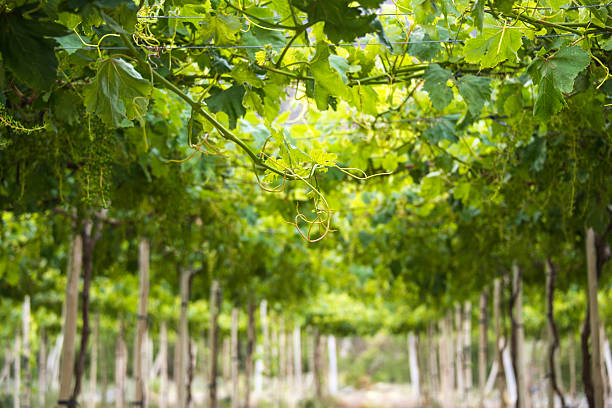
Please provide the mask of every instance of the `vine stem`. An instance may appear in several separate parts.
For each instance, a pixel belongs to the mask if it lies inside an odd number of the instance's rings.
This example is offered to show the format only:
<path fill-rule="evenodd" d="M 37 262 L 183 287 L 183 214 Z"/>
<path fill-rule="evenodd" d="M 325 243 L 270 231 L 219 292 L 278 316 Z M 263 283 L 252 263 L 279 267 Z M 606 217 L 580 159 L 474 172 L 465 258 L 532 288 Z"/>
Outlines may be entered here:
<path fill-rule="evenodd" d="M 200 114 L 218 130 L 222 137 L 238 145 L 249 157 L 255 165 L 270 171 L 281 176 L 286 176 L 283 172 L 270 166 L 265 163 L 252 151 L 248 145 L 219 122 L 210 113 L 203 109 L 202 104 L 195 101 L 174 84 L 154 70 L 152 70 L 153 76 L 156 79 L 190 105 L 193 110 Z M 121 34 L 122 39 L 126 45 L 138 60 L 143 63 L 147 63 L 141 58 L 136 49 L 129 39 L 125 34 Z"/>
<path fill-rule="evenodd" d="M 566 31 L 581 36 L 585 34 L 578 30 L 562 25 L 554 23 L 541 20 L 523 15 L 517 14 L 513 12 L 508 13 L 504 13 L 503 16 L 523 21 L 531 24 L 535 26 L 546 26 L 556 28 L 560 30 Z M 490 9 L 485 11 L 490 14 L 495 15 L 494 10 Z"/>

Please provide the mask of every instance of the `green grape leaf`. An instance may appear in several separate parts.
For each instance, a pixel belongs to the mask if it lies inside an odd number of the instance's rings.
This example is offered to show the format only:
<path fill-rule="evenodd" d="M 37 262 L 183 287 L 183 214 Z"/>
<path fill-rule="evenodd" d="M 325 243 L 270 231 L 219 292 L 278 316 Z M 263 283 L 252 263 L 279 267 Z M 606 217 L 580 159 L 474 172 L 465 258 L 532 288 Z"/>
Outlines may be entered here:
<path fill-rule="evenodd" d="M 471 11 L 471 15 L 474 20 L 474 24 L 478 31 L 482 32 L 483 28 L 484 18 L 484 12 L 485 0 L 476 0 L 473 5 Z"/>
<path fill-rule="evenodd" d="M 424 132 L 425 137 L 432 143 L 437 143 L 441 140 L 448 140 L 452 142 L 456 142 L 459 140 L 455 134 L 455 121 L 447 118 L 442 118 L 437 120 L 435 124 L 429 128 Z"/>
<path fill-rule="evenodd" d="M 329 55 L 329 65 L 337 71 L 340 75 L 343 83 L 348 84 L 348 79 L 346 73 L 349 72 L 360 72 L 361 67 L 357 65 L 356 66 L 350 65 L 346 59 L 338 55 Z"/>
<path fill-rule="evenodd" d="M 261 116 L 265 116 L 265 110 L 263 102 L 261 96 L 254 91 L 250 90 L 246 92 L 242 103 L 245 108 L 252 110 L 256 112 Z"/>
<path fill-rule="evenodd" d="M 57 43 L 54 39 L 47 37 L 58 37 L 67 34 L 65 28 L 58 24 L 33 19 L 25 19 L 21 14 L 34 8 L 34 3 L 16 9 L 9 13 L 0 13 L 0 52 L 5 65 L 17 78 L 33 88 L 43 90 L 47 89 L 56 81 L 58 64 L 54 49 Z"/>
<path fill-rule="evenodd" d="M 466 61 L 470 63 L 478 63 L 481 68 L 491 68 L 506 60 L 514 62 L 518 59 L 517 51 L 522 46 L 522 35 L 521 31 L 513 27 L 511 28 L 506 27 L 502 28 L 487 28 L 483 29 L 482 33 L 476 37 L 467 40 L 464 47 L 464 56 Z"/>
<path fill-rule="evenodd" d="M 69 48 L 65 50 L 67 54 L 72 54 L 78 51 L 78 47 L 79 48 L 83 47 L 83 42 L 90 42 L 89 38 L 86 36 L 81 36 L 82 40 L 75 34 L 73 33 L 65 36 L 59 37 L 54 38 L 60 45 L 62 47 Z"/>
<path fill-rule="evenodd" d="M 440 15 L 440 9 L 437 3 L 433 0 L 412 0 L 412 7 L 414 11 L 415 21 L 418 24 L 427 25 L 433 22 L 438 15 Z"/>
<path fill-rule="evenodd" d="M 442 49 L 440 43 L 432 41 L 432 38 L 420 27 L 418 27 L 411 33 L 409 41 L 411 42 L 408 46 L 407 51 L 409 55 L 417 57 L 420 61 L 430 61 L 434 59 Z"/>
<path fill-rule="evenodd" d="M 369 33 L 379 33 L 380 27 L 373 24 L 377 16 L 373 13 L 367 13 L 367 9 L 377 9 L 384 0 L 365 0 L 350 2 L 343 0 L 290 0 L 293 6 L 300 10 L 308 14 L 308 23 L 315 23 L 320 21 L 324 21 L 324 32 L 332 43 L 337 43 L 343 41 L 352 41 Z"/>
<path fill-rule="evenodd" d="M 441 67 L 440 65 L 434 63 L 429 65 L 425 71 L 424 78 L 424 88 L 427 92 L 434 108 L 440 110 L 446 107 L 453 100 L 453 92 L 451 88 L 447 86 L 447 81 L 453 77 L 452 72 Z"/>
<path fill-rule="evenodd" d="M 279 16 L 287 16 L 291 15 L 291 10 L 290 5 L 288 0 L 271 0 L 271 5 L 273 10 L 277 12 Z"/>
<path fill-rule="evenodd" d="M 210 90 L 211 96 L 204 100 L 210 110 L 215 113 L 222 112 L 227 113 L 229 120 L 229 125 L 230 129 L 236 128 L 238 118 L 247 114 L 242 102 L 246 91 L 243 85 L 235 85 L 225 90 L 216 87 Z"/>
<path fill-rule="evenodd" d="M 420 196 L 426 200 L 430 199 L 434 199 L 439 196 L 446 192 L 446 184 L 439 172 L 428 173 L 421 181 L 420 188 Z"/>
<path fill-rule="evenodd" d="M 85 106 L 88 112 L 97 114 L 106 125 L 116 127 L 131 126 L 130 121 L 142 116 L 146 112 L 150 95 L 152 91 L 152 85 L 137 72 L 131 64 L 120 58 L 110 58 L 100 61 L 94 81 L 84 87 L 83 93 Z"/>
<path fill-rule="evenodd" d="M 578 46 L 573 46 L 562 49 L 548 58 L 538 59 L 529 66 L 528 71 L 533 80 L 538 86 L 538 90 L 534 107 L 534 116 L 545 119 L 558 112 L 566 106 L 563 93 L 570 93 L 573 89 L 575 79 L 578 74 L 587 67 L 590 62 L 590 58 L 588 54 Z"/>
<path fill-rule="evenodd" d="M 209 41 L 213 38 L 216 45 L 227 45 L 235 43 L 238 39 L 238 35 L 241 28 L 241 24 L 240 20 L 233 16 L 221 15 L 216 15 L 200 21 L 201 33 L 202 36 L 205 41 Z"/>
<path fill-rule="evenodd" d="M 378 95 L 374 89 L 370 86 L 357 86 L 350 88 L 350 91 L 352 96 L 349 102 L 353 106 L 359 110 L 359 111 L 369 115 L 376 116 L 377 113 Z"/>
<path fill-rule="evenodd" d="M 475 116 L 479 115 L 483 108 L 486 101 L 490 100 L 492 90 L 490 87 L 491 79 L 487 77 L 480 77 L 472 75 L 467 75 L 460 78 L 457 82 L 457 86 L 460 94 L 466 102 L 470 113 Z"/>
<path fill-rule="evenodd" d="M 329 96 L 340 96 L 347 100 L 349 95 L 348 88 L 342 81 L 340 73 L 335 69 L 331 67 L 329 60 L 330 55 L 328 45 L 320 42 L 317 46 L 316 53 L 313 59 L 310 63 L 310 68 L 315 79 L 314 96 L 318 109 L 323 110 L 327 109 Z"/>
<path fill-rule="evenodd" d="M 551 116 L 560 111 L 567 106 L 563 95 L 555 85 L 552 76 L 548 75 L 543 77 L 539 83 L 538 90 L 534 107 L 534 116 L 543 119 L 549 119 Z"/>
<path fill-rule="evenodd" d="M 561 92 L 568 93 L 572 91 L 575 79 L 578 74 L 587 67 L 590 61 L 590 56 L 578 46 L 573 46 L 562 49 L 550 57 L 542 59 L 537 59 L 529 66 L 528 71 L 537 84 L 544 76 L 552 76 L 554 84 Z"/>
<path fill-rule="evenodd" d="M 495 8 L 504 12 L 510 12 L 512 11 L 512 7 L 514 3 L 514 0 L 494 0 L 494 4 Z"/>
<path fill-rule="evenodd" d="M 269 45 L 275 47 L 280 48 L 284 47 L 287 41 L 281 32 L 273 30 L 268 30 L 252 25 L 251 25 L 250 29 L 241 36 L 240 44 L 250 47 L 245 50 L 251 61 L 255 61 L 255 54 L 259 51 L 263 50 L 265 46 Z"/>
<path fill-rule="evenodd" d="M 241 85 L 245 83 L 257 88 L 262 88 L 264 85 L 263 81 L 252 71 L 248 64 L 244 62 L 239 62 L 233 69 L 231 73 L 232 78 L 234 78 L 237 83 Z"/>
<path fill-rule="evenodd" d="M 80 96 L 71 90 L 56 90 L 51 96 L 50 100 L 52 108 L 53 117 L 62 121 L 70 125 L 75 125 L 79 123 L 82 115 L 82 105 Z"/>

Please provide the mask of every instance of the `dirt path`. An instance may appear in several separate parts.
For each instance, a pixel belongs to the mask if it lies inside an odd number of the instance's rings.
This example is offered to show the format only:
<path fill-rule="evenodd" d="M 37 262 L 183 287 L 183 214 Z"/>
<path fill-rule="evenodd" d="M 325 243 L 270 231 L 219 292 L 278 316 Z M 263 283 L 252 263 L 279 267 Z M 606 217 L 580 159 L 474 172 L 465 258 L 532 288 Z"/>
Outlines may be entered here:
<path fill-rule="evenodd" d="M 412 397 L 410 387 L 404 385 L 379 383 L 373 385 L 367 389 L 361 390 L 343 390 L 336 398 L 338 408 L 415 408 L 419 407 L 416 399 Z"/>

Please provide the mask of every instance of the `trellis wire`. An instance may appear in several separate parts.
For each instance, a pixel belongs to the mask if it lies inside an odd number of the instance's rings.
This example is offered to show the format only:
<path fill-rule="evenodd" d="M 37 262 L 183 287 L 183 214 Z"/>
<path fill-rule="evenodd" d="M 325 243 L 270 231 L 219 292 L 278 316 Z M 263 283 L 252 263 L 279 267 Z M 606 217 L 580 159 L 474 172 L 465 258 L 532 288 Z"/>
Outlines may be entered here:
<path fill-rule="evenodd" d="M 149 15 L 137 15 L 137 18 L 146 18 L 169 19 L 206 19 L 210 17 L 206 16 L 179 16 Z M 414 15 L 414 13 L 376 13 L 369 15 L 382 16 L 405 16 Z M 251 18 L 257 20 L 273 20 L 279 17 L 252 17 L 238 16 L 234 16 L 235 18 L 242 19 L 247 19 Z M 369 16 L 366 13 L 363 17 Z"/>
<path fill-rule="evenodd" d="M 608 4 L 594 5 L 584 5 L 572 6 L 564 8 L 560 8 L 560 10 L 571 10 L 585 8 L 601 7 L 605 7 L 612 6 L 612 3 L 606 3 Z M 520 7 L 515 7 L 515 9 L 523 9 L 542 10 L 551 10 L 554 8 L 548 7 L 536 7 L 522 6 Z"/>
<path fill-rule="evenodd" d="M 137 18 L 145 18 L 168 19 L 203 19 L 210 18 L 207 16 L 177 16 L 143 15 L 138 15 Z M 585 8 L 604 7 L 612 6 L 612 3 L 606 3 L 608 4 L 585 5 L 569 6 L 571 7 L 560 8 L 560 10 L 572 10 Z M 381 16 L 407 16 L 416 14 L 414 13 L 406 13 L 375 13 L 370 15 Z M 552 10 L 552 7 L 539 7 L 519 6 L 514 9 L 525 9 L 548 10 Z M 279 18 L 277 17 L 257 17 L 254 19 L 264 20 L 269 19 L 271 20 Z M 235 18 L 243 19 L 247 19 L 250 17 L 238 16 Z M 363 16 L 368 16 L 368 14 L 364 14 Z"/>
<path fill-rule="evenodd" d="M 189 49 L 245 49 L 284 48 L 287 46 L 275 45 L 230 45 L 226 46 L 220 45 L 202 45 L 200 46 L 170 46 L 146 47 L 155 50 L 166 50 Z M 77 46 L 69 47 L 56 47 L 55 50 L 98 50 L 127 50 L 129 47 L 117 46 L 105 46 L 101 47 L 89 46 Z M 461 43 L 467 40 L 451 39 L 446 40 L 432 40 L 408 41 L 390 42 L 390 44 L 395 45 L 428 44 L 426 43 Z M 352 46 L 359 47 L 373 45 L 386 45 L 385 43 L 377 42 L 371 42 L 363 43 L 356 42 L 352 43 L 344 43 L 334 44 L 337 46 Z M 550 34 L 548 35 L 536 35 L 535 38 L 547 38 L 570 37 L 575 34 Z M 316 44 L 290 44 L 288 48 L 315 48 Z"/>

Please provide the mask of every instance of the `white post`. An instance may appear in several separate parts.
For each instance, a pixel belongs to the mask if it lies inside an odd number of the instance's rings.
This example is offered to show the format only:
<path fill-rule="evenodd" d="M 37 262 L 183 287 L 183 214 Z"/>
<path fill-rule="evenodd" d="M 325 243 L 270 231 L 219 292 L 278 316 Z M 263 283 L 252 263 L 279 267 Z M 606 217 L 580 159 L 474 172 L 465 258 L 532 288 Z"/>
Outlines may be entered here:
<path fill-rule="evenodd" d="M 39 352 L 38 383 L 38 396 L 39 408 L 44 408 L 45 404 L 45 399 L 47 387 L 47 338 L 45 328 L 41 329 L 40 344 Z"/>
<path fill-rule="evenodd" d="M 464 397 L 465 390 L 463 362 L 463 335 L 462 312 L 460 303 L 455 303 L 455 361 L 456 385 L 457 391 L 460 397 Z"/>
<path fill-rule="evenodd" d="M 263 347 L 263 357 L 264 371 L 269 373 L 270 367 L 270 346 L 269 329 L 267 313 L 267 302 L 264 298 L 260 304 L 260 318 L 262 327 Z"/>
<path fill-rule="evenodd" d="M 238 337 L 239 311 L 235 306 L 232 310 L 231 339 L 230 349 L 231 361 L 230 367 L 232 388 L 231 389 L 231 408 L 239 408 L 240 404 L 239 398 L 238 381 L 239 372 L 238 349 Z"/>
<path fill-rule="evenodd" d="M 516 297 L 515 301 L 514 310 L 512 310 L 513 316 L 516 323 L 516 371 L 517 393 L 518 403 L 517 408 L 530 408 L 526 375 L 526 366 L 525 345 L 523 321 L 523 303 L 521 274 L 517 264 L 513 263 L 513 269 L 512 286 Z"/>
<path fill-rule="evenodd" d="M 15 339 L 14 359 L 14 363 L 13 402 L 13 408 L 20 408 L 20 399 L 21 377 L 21 339 L 18 333 Z"/>
<path fill-rule="evenodd" d="M 502 354 L 503 364 L 507 386 L 508 400 L 510 406 L 515 405 L 517 400 L 517 386 L 513 367 L 510 352 L 509 347 L 505 347 Z"/>
<path fill-rule="evenodd" d="M 338 375 L 337 366 L 336 343 L 336 338 L 332 335 L 328 335 L 328 345 L 329 367 L 329 392 L 332 397 L 338 393 Z"/>
<path fill-rule="evenodd" d="M 254 385 L 254 394 L 260 394 L 263 389 L 263 378 L 264 364 L 263 359 L 260 357 L 255 362 Z M 257 354 L 260 356 L 262 355 L 262 346 L 258 344 L 257 349 Z"/>
<path fill-rule="evenodd" d="M 98 346 L 99 338 L 99 315 L 100 314 L 96 313 L 95 323 L 93 329 L 93 336 L 91 356 L 90 375 L 89 405 L 88 403 L 89 408 L 95 408 L 96 402 L 97 375 Z"/>
<path fill-rule="evenodd" d="M 592 375 L 594 408 L 604 408 L 604 385 L 603 385 L 600 342 L 599 323 L 598 288 L 597 263 L 597 255 L 595 245 L 595 233 L 592 228 L 588 228 L 586 235 L 586 250 L 587 266 L 588 288 L 588 306 L 589 310 L 592 354 L 591 363 L 591 371 Z"/>
<path fill-rule="evenodd" d="M 167 332 L 167 328 L 165 320 L 160 326 L 160 349 L 159 353 L 160 357 L 160 387 L 159 408 L 166 408 L 168 401 L 168 349 Z"/>
<path fill-rule="evenodd" d="M 135 403 L 140 403 L 143 408 L 147 407 L 146 375 L 144 371 L 144 362 L 146 358 L 146 343 L 145 343 L 147 328 L 147 311 L 149 288 L 150 243 L 144 238 L 139 241 L 139 256 L 138 260 L 139 266 L 139 287 L 137 332 L 135 342 L 134 368 L 135 394 Z"/>
<path fill-rule="evenodd" d="M 302 375 L 301 352 L 301 330 L 300 326 L 296 324 L 294 328 L 293 335 L 294 368 L 295 386 L 295 391 L 299 399 L 301 397 L 302 389 Z"/>
<path fill-rule="evenodd" d="M 179 283 L 180 289 L 181 308 L 179 322 L 179 335 L 177 340 L 178 348 L 178 369 L 175 375 L 177 386 L 178 408 L 186 408 L 187 394 L 187 373 L 189 342 L 188 319 L 187 313 L 188 309 L 189 291 L 189 281 L 191 277 L 191 272 L 187 270 L 181 270 Z"/>
<path fill-rule="evenodd" d="M 71 397 L 75 355 L 75 339 L 77 330 L 78 298 L 79 291 L 78 289 L 82 266 L 82 238 L 79 233 L 75 233 L 72 238 L 70 253 L 67 270 L 67 281 L 65 295 L 65 312 L 63 328 L 63 335 L 64 333 L 60 362 L 60 386 L 58 398 L 59 401 L 68 401 Z"/>
<path fill-rule="evenodd" d="M 115 408 L 125 408 L 126 377 L 127 365 L 127 348 L 124 339 L 124 331 L 123 320 L 120 325 L 120 332 L 116 343 L 115 356 Z"/>
<path fill-rule="evenodd" d="M 415 398 L 420 398 L 420 387 L 419 370 L 417 354 L 417 340 L 414 334 L 411 331 L 408 335 L 409 366 L 410 368 L 410 377 L 413 394 Z"/>
<path fill-rule="evenodd" d="M 612 390 L 612 354 L 611 352 L 609 340 L 606 338 L 604 341 L 604 359 L 607 372 L 607 375 L 610 389 Z"/>
<path fill-rule="evenodd" d="M 471 350 L 471 315 L 472 307 L 470 301 L 466 301 L 464 304 L 463 319 L 463 333 L 464 337 L 463 344 L 463 358 L 464 362 L 463 366 L 465 374 L 464 375 L 464 384 L 467 392 L 471 389 L 473 385 L 472 369 Z"/>
<path fill-rule="evenodd" d="M 23 406 L 27 408 L 31 407 L 31 380 L 30 363 L 29 365 L 30 357 L 30 298 L 27 294 L 24 300 L 22 312 L 22 330 L 23 348 L 22 346 L 24 360 L 23 360 L 25 367 L 23 367 L 24 375 L 24 386 L 22 402 Z"/>
<path fill-rule="evenodd" d="M 48 369 L 47 374 L 47 383 L 49 388 L 56 391 L 59 387 L 59 378 L 60 356 L 61 351 L 63 347 L 63 334 L 61 333 L 57 336 L 55 344 L 52 349 L 47 358 L 47 365 Z"/>

